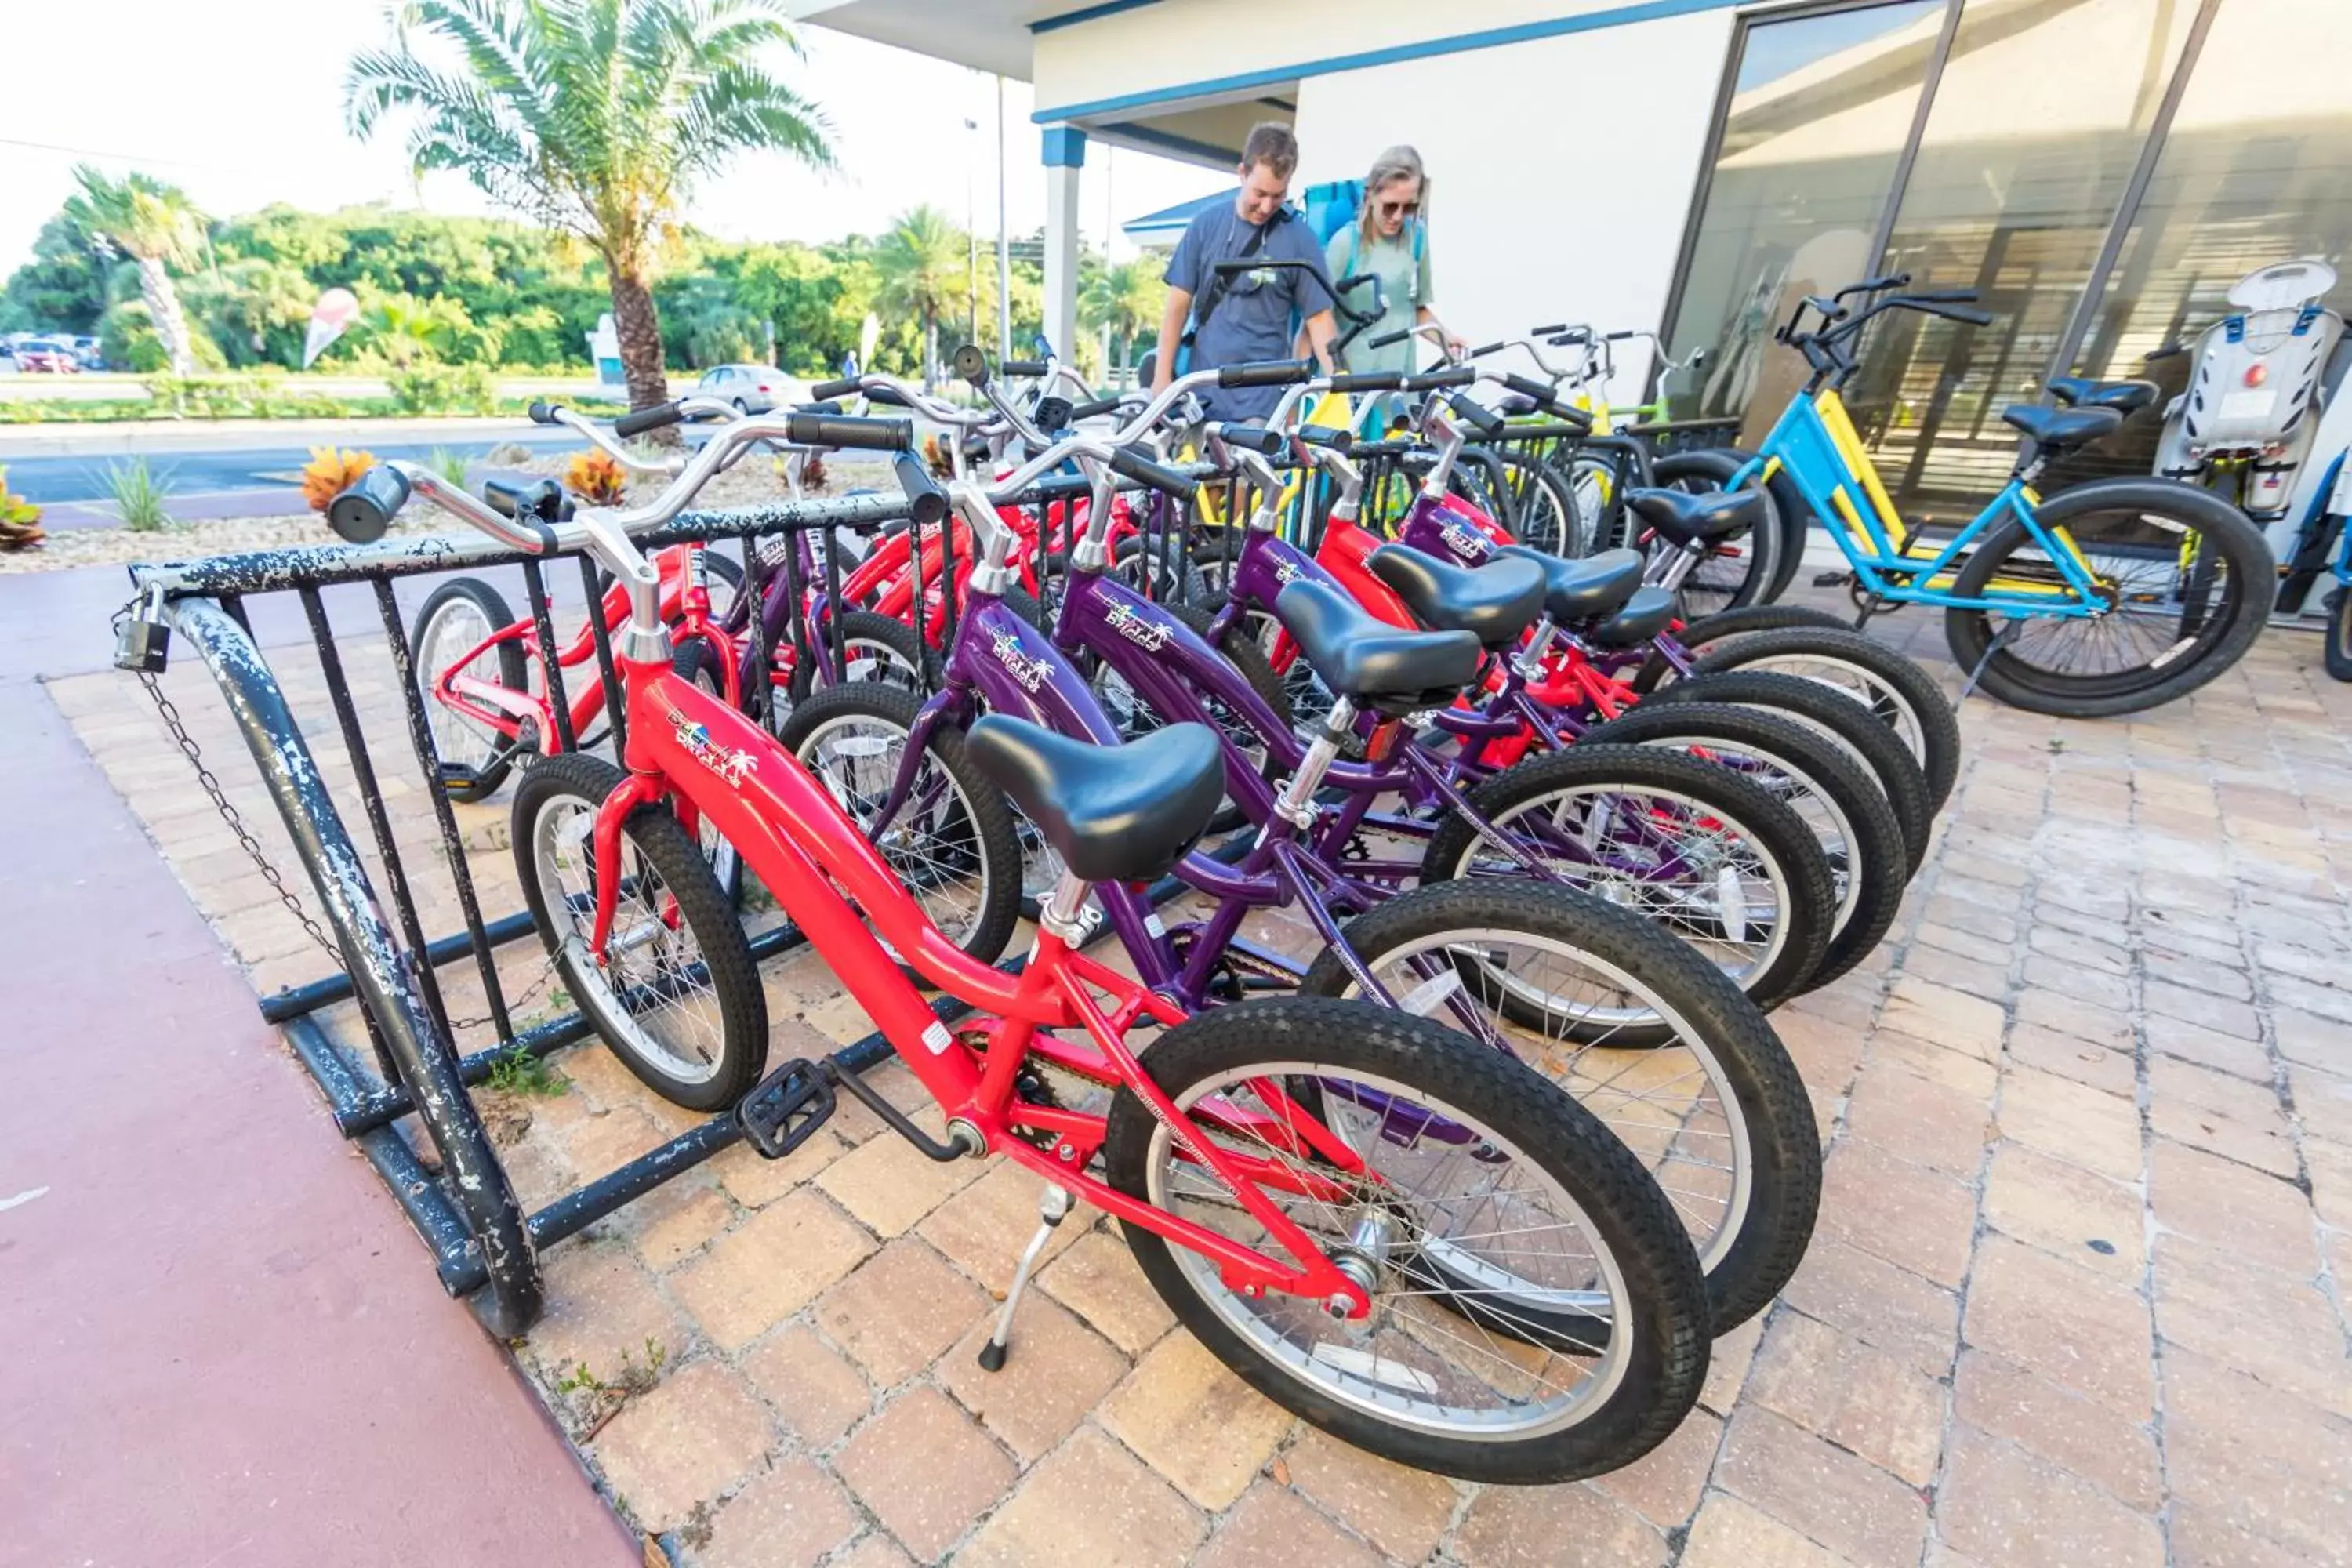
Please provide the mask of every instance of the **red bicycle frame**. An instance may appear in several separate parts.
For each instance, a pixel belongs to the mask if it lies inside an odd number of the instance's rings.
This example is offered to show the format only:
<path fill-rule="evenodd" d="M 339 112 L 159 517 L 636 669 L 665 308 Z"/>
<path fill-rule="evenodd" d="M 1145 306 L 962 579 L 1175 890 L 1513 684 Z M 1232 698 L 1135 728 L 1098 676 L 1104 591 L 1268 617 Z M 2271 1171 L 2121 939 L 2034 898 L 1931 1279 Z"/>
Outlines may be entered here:
<path fill-rule="evenodd" d="M 534 621 L 526 617 L 498 630 L 458 658 L 435 678 L 432 695 L 446 706 L 514 740 L 527 721 L 534 725 L 539 747 L 551 755 L 562 750 L 563 731 L 556 725 L 548 692 L 516 689 L 464 671 L 477 658 L 507 643 L 519 643 L 530 661 L 544 659 Z M 653 558 L 660 575 L 660 614 L 677 637 L 701 637 L 718 651 L 728 701 L 740 702 L 736 642 L 711 617 L 709 594 L 698 574 L 689 570 L 691 545 L 665 548 Z M 567 705 L 570 733 L 576 739 L 604 712 L 604 694 L 602 680 L 583 680 Z M 558 668 L 566 670 L 586 667 L 596 658 L 593 629 L 584 624 L 574 638 L 558 651 Z M 607 585 L 600 605 L 608 638 L 626 625 L 630 611 L 625 589 L 617 582 Z"/>
<path fill-rule="evenodd" d="M 999 1152 L 1114 1215 L 1217 1260 L 1223 1280 L 1234 1290 L 1276 1289 L 1322 1300 L 1344 1295 L 1355 1318 L 1369 1311 L 1369 1299 L 1260 1188 L 1291 1191 L 1339 1205 L 1351 1202 L 1351 1189 L 1272 1159 L 1220 1149 L 1144 1071 L 1123 1035 L 1139 1017 L 1173 1025 L 1185 1016 L 1165 998 L 1082 954 L 1045 928 L 1018 976 L 976 963 L 941 935 L 880 856 L 806 768 L 743 715 L 651 660 L 624 660 L 629 776 L 601 806 L 593 829 L 598 900 L 591 949 L 604 963 L 620 885 L 623 823 L 638 806 L 668 801 L 691 830 L 706 816 L 736 848 L 953 1122 L 971 1126 L 987 1152 Z M 1016 1100 L 1015 1077 L 1030 1050 L 1107 1087 L 1127 1087 L 1296 1261 L 1286 1263 L 1109 1186 L 1083 1171 L 1108 1132 L 1105 1118 Z M 1363 1172 L 1361 1158 L 1267 1081 L 1252 1087 L 1278 1115 L 1252 1115 L 1222 1101 L 1208 1101 L 1196 1115 L 1326 1162 L 1338 1173 Z M 951 1034 L 899 966 L 902 958 L 935 985 L 989 1014 Z M 1050 1150 L 1026 1141 L 1024 1131 L 1050 1134 Z M 1086 1043 L 1039 1033 L 1083 1029 Z M 899 957 L 886 951 L 866 921 L 872 921 Z"/>

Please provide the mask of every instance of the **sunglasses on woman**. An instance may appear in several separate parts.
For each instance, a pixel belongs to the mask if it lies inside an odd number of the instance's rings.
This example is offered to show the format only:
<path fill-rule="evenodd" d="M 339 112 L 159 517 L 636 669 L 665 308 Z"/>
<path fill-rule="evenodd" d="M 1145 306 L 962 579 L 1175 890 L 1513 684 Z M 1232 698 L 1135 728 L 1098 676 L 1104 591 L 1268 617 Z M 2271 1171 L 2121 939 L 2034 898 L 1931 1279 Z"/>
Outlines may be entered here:
<path fill-rule="evenodd" d="M 1417 199 L 1406 202 L 1381 201 L 1376 205 L 1382 217 L 1409 217 L 1417 216 L 1421 209 L 1421 201 Z"/>

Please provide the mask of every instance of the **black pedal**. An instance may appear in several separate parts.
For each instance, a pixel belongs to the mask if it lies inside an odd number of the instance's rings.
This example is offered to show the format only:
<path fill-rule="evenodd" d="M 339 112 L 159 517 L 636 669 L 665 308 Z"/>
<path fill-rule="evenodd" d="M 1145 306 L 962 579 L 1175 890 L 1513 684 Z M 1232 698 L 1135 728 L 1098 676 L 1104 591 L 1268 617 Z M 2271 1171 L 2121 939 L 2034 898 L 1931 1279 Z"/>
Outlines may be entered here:
<path fill-rule="evenodd" d="M 1817 574 L 1811 582 L 1814 587 L 1832 587 L 1851 585 L 1855 580 L 1854 574 L 1849 571 L 1832 570 Z"/>
<path fill-rule="evenodd" d="M 781 1159 L 789 1155 L 824 1124 L 836 1108 L 830 1065 L 795 1058 L 770 1073 L 738 1104 L 735 1115 L 749 1142 L 767 1159 Z"/>

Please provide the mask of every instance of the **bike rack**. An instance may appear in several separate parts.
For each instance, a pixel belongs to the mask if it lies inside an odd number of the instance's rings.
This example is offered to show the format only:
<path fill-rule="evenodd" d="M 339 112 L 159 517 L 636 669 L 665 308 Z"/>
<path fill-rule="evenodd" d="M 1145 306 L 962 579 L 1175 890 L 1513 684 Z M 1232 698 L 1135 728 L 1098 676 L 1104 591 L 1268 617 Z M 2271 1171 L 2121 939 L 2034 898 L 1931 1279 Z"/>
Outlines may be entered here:
<path fill-rule="evenodd" d="M 421 536 L 241 553 L 131 568 L 139 595 L 162 595 L 163 621 L 202 658 L 235 721 L 322 907 L 342 971 L 261 998 L 259 1005 L 316 1081 L 338 1131 L 365 1154 L 429 1249 L 441 1284 L 502 1339 L 524 1333 L 543 1308 L 539 1253 L 735 1143 L 743 1134 L 724 1112 L 526 1215 L 469 1091 L 518 1054 L 539 1059 L 593 1033 L 576 1010 L 518 1028 L 496 965 L 497 949 L 533 933 L 527 911 L 485 917 L 430 736 L 394 583 L 463 569 L 520 567 L 542 649 L 557 650 L 545 558 L 529 557 L 478 536 Z M 405 715 L 407 745 L 432 804 L 447 878 L 463 916 L 463 930 L 428 941 L 329 616 L 324 591 L 354 587 L 372 591 Z M 871 531 L 908 516 L 908 503 L 894 492 L 686 514 L 638 538 L 645 547 L 740 541 L 762 670 L 774 651 L 757 607 L 773 574 L 800 603 L 796 551 L 770 565 L 755 542 L 772 536 L 816 533 L 829 602 L 839 602 L 841 530 Z M 246 600 L 282 593 L 299 598 L 390 899 L 388 909 L 269 661 L 254 637 Z M 481 979 L 495 1044 L 459 1055 L 438 971 L 470 962 Z M 623 705 L 607 632 L 589 615 L 607 711 L 617 728 Z M 863 1072 L 893 1054 L 878 1031 L 845 1047 L 832 1058 L 843 1070 Z M 326 1009 L 355 1000 L 370 1048 L 363 1054 L 330 1025 Z M 803 937 L 787 921 L 753 938 L 753 954 L 762 960 L 803 946 Z M 540 661 L 552 709 L 570 743 L 562 668 L 552 656 Z M 921 545 L 954 573 L 952 529 L 922 530 Z M 573 552 L 588 605 L 601 598 L 593 562 Z M 1083 482 L 1046 480 L 1034 504 L 1083 490 Z M 837 677 L 843 665 L 838 616 L 825 656 Z M 967 1009 L 941 995 L 933 1009 L 950 1022 Z M 1158 902 L 1182 890 L 1171 878 L 1152 889 Z M 422 1142 L 403 1133 L 412 1117 Z"/>

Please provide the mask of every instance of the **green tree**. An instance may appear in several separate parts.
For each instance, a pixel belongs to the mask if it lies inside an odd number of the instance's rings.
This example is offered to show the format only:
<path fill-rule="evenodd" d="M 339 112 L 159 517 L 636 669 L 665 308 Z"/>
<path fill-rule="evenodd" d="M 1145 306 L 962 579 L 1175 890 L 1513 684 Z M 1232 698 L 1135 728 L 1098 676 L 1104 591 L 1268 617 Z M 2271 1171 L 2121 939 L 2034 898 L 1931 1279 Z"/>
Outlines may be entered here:
<path fill-rule="evenodd" d="M 231 365 L 242 366 L 268 362 L 290 365 L 299 362 L 305 331 L 318 291 L 299 269 L 266 258 L 239 257 L 224 260 L 215 274 L 192 277 L 184 291 L 185 310 L 198 333 L 208 333 Z"/>
<path fill-rule="evenodd" d="M 964 299 L 970 283 L 965 237 L 940 212 L 924 204 L 901 216 L 873 248 L 873 259 L 880 282 L 878 302 L 883 310 L 914 317 L 921 328 L 922 377 L 927 388 L 939 380 L 938 325 L 941 317 L 952 313 Z"/>
<path fill-rule="evenodd" d="M 72 171 L 79 190 L 65 205 L 63 216 L 87 233 L 104 237 L 136 260 L 142 293 L 151 324 L 174 374 L 191 374 L 196 367 L 189 333 L 169 268 L 192 264 L 205 237 L 205 220 L 183 191 L 135 172 L 118 182 L 88 164 Z"/>
<path fill-rule="evenodd" d="M 33 259 L 12 275 L 0 297 L 0 330 L 90 333 L 107 307 L 107 261 L 98 251 L 91 237 L 61 213 L 47 220 L 33 245 Z"/>
<path fill-rule="evenodd" d="M 698 179 L 715 174 L 743 150 L 779 149 L 819 167 L 833 162 L 820 111 L 751 59 L 761 48 L 794 42 L 772 0 L 412 0 L 394 47 L 354 56 L 346 82 L 346 111 L 352 132 L 366 139 L 395 110 L 415 111 L 406 146 L 415 169 L 457 169 L 488 195 L 592 246 L 604 261 L 633 405 L 646 407 L 667 396 L 659 322 L 649 287 L 661 241 Z M 428 39 L 456 58 L 447 69 L 415 51 Z"/>
<path fill-rule="evenodd" d="M 1155 257 L 1144 256 L 1117 267 L 1097 266 L 1085 270 L 1078 304 L 1080 323 L 1090 331 L 1108 331 L 1113 344 L 1114 364 L 1123 373 L 1132 362 L 1134 347 L 1144 332 L 1156 331 L 1165 295 L 1160 262 Z"/>

